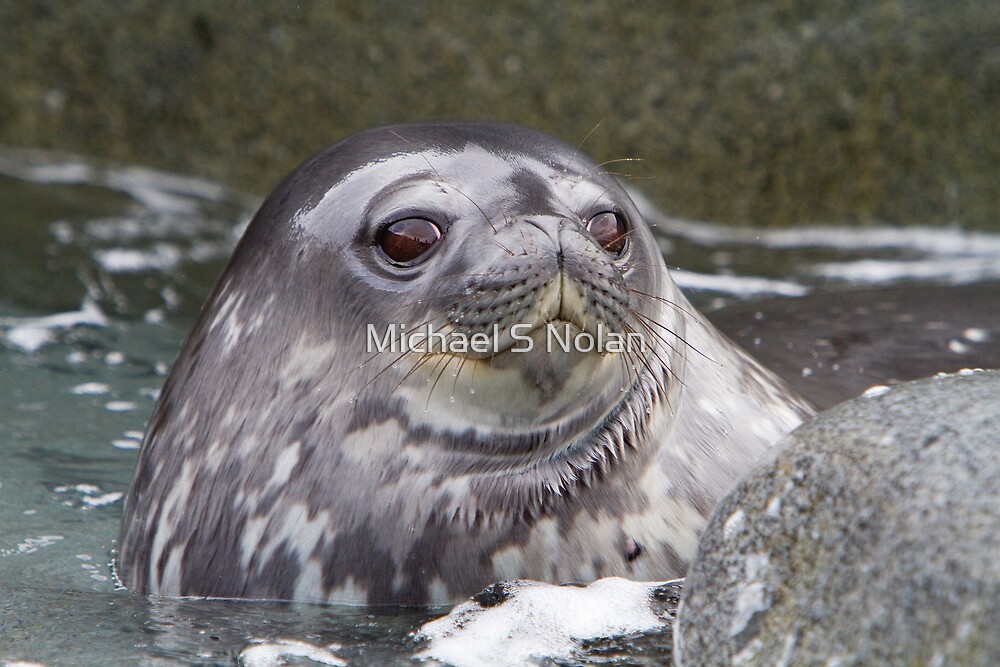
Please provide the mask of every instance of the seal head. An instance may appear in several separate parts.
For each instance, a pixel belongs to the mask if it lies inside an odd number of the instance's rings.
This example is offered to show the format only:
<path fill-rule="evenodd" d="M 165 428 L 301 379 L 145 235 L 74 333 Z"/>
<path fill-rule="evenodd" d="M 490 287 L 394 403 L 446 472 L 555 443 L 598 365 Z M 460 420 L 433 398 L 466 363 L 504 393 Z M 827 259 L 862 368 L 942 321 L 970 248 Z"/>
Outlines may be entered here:
<path fill-rule="evenodd" d="M 672 284 L 653 236 L 616 179 L 569 146 L 536 131 L 505 124 L 457 123 L 397 126 L 369 131 L 338 143 L 305 162 L 270 195 L 251 222 L 173 368 L 151 420 L 126 503 L 118 567 L 125 586 L 145 593 L 379 604 L 455 602 L 502 578 L 583 581 L 614 575 L 661 580 L 682 575 L 710 509 L 753 459 L 810 413 L 809 408 L 707 324 Z"/>

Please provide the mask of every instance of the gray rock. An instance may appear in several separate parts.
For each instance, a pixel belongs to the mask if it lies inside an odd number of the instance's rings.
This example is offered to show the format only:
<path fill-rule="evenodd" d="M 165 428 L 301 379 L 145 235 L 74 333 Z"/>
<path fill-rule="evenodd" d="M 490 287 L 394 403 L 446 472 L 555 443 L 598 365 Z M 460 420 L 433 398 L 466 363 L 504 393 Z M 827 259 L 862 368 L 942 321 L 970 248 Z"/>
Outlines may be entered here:
<path fill-rule="evenodd" d="M 871 664 L 1000 665 L 1000 372 L 967 372 L 878 389 L 830 410 L 793 432 L 775 448 L 774 453 L 725 497 L 710 520 L 686 583 L 675 635 L 675 658 L 678 665 L 867 665 Z"/>

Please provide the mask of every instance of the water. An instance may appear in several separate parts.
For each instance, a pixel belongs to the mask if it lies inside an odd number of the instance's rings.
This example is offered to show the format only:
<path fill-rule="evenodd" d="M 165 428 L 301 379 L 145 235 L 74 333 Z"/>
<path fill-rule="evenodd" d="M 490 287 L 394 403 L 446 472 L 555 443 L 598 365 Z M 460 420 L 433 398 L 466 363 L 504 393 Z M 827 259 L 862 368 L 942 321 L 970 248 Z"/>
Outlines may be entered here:
<path fill-rule="evenodd" d="M 116 589 L 110 566 L 122 505 L 143 428 L 166 372 L 256 201 L 207 182 L 137 170 L 109 168 L 60 157 L 20 152 L 0 156 L 0 223 L 4 231 L 0 264 L 0 659 L 35 661 L 44 664 L 231 664 L 254 639 L 292 638 L 317 646 L 340 644 L 335 653 L 353 664 L 410 664 L 418 647 L 408 634 L 443 610 L 382 612 L 360 609 L 278 603 L 152 600 Z M 689 270 L 675 274 L 700 307 L 711 309 L 763 295 L 787 296 L 904 280 L 951 284 L 1000 279 L 1000 236 L 929 230 L 742 232 L 700 223 L 662 220 L 657 229 L 669 263 Z M 669 632 L 627 640 L 593 643 L 584 660 L 594 664 L 662 664 L 669 652 Z"/>

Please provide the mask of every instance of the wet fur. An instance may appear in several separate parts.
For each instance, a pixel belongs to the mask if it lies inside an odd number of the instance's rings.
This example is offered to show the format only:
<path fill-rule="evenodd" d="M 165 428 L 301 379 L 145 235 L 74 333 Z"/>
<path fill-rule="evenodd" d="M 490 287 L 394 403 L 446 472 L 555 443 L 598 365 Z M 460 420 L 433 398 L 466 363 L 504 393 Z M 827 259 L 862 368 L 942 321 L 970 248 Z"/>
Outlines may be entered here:
<path fill-rule="evenodd" d="M 460 123 L 382 128 L 343 141 L 304 163 L 266 200 L 248 228 L 174 366 L 151 420 L 126 502 L 117 568 L 125 586 L 143 593 L 380 604 L 455 602 L 502 578 L 584 581 L 614 575 L 661 580 L 683 575 L 706 517 L 720 496 L 772 443 L 810 414 L 810 408 L 703 320 L 672 283 L 649 231 L 618 182 L 572 148 L 538 132 L 503 124 Z M 548 321 L 564 316 L 589 331 L 599 322 L 619 332 L 640 331 L 652 345 L 644 354 L 552 356 L 510 354 L 479 360 L 452 356 L 363 352 L 366 324 L 427 323 L 471 334 L 499 322 L 505 342 L 515 321 Z M 372 242 L 384 220 L 423 213 L 447 225 L 443 243 L 415 270 L 398 271 L 381 260 Z M 612 206 L 632 223 L 628 251 L 619 259 L 604 252 L 583 227 L 588 215 Z"/>

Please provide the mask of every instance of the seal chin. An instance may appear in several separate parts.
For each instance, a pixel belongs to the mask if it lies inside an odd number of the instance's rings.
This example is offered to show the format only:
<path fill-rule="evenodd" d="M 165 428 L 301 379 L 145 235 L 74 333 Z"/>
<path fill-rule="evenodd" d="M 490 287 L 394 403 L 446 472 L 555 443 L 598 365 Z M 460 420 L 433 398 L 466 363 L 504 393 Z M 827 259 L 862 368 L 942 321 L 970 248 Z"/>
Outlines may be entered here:
<path fill-rule="evenodd" d="M 533 351 L 538 345 L 542 345 L 545 351 L 556 354 L 575 350 L 584 353 L 606 354 L 624 351 L 614 341 L 627 339 L 626 335 L 616 331 L 609 326 L 595 321 L 588 322 L 583 318 L 569 318 L 557 317 L 540 322 L 523 324 L 506 338 L 500 337 L 491 341 L 494 351 L 476 355 L 473 351 L 463 356 L 471 358 L 496 358 L 509 353 L 519 354 Z"/>

